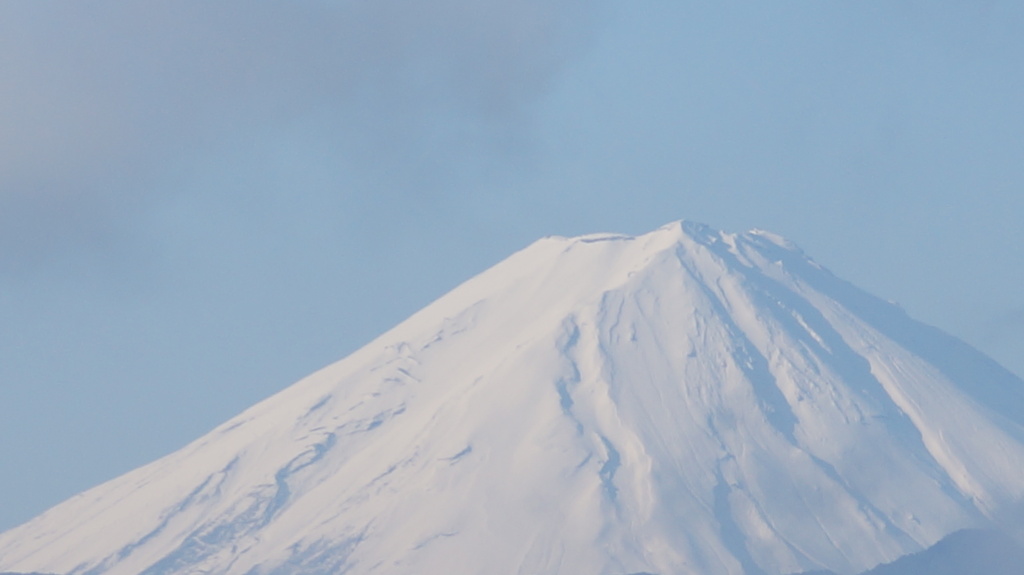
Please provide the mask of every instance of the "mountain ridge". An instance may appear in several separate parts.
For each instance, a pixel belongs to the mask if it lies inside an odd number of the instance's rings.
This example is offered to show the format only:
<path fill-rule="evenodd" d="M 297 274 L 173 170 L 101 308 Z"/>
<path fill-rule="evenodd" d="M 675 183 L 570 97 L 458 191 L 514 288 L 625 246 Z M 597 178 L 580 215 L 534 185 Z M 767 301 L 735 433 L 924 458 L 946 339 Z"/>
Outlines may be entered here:
<path fill-rule="evenodd" d="M 1024 493 L 1015 472 L 1024 464 L 1022 382 L 970 348 L 835 277 L 782 237 L 761 231 L 730 235 L 699 224 L 677 222 L 640 236 L 605 234 L 540 240 L 463 284 L 351 355 L 248 409 L 177 452 L 80 495 L 0 537 L 0 568 L 91 575 L 177 574 L 199 569 L 240 575 L 342 573 L 539 573 L 768 575 L 825 569 L 852 574 L 927 547 L 957 529 L 981 526 Z"/>

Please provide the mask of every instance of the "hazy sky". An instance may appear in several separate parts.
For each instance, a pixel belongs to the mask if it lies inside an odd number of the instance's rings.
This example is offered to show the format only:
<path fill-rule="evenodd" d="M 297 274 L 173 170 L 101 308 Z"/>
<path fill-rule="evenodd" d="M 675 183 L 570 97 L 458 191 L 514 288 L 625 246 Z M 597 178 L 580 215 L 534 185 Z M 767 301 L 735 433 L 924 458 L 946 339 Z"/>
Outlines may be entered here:
<path fill-rule="evenodd" d="M 611 231 L 643 233 L 676 218 L 701 221 L 732 232 L 761 227 L 787 236 L 832 271 L 982 349 L 1024 375 L 1024 5 L 1018 0 L 820 0 L 764 2 L 523 0 L 97 1 L 6 0 L 0 3 L 0 411 L 0 529 L 11 527 L 69 496 L 172 451 L 255 402 L 353 350 L 469 277 L 543 235 Z"/>

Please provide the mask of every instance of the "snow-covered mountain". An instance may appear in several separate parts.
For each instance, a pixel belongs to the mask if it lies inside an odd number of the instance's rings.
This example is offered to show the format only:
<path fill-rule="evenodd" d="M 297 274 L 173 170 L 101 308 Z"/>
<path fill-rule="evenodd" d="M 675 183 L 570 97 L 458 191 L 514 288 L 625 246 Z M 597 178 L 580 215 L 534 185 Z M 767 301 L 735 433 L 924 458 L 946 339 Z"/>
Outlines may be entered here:
<path fill-rule="evenodd" d="M 854 574 L 929 546 L 958 529 L 981 526 L 1024 499 L 1024 382 L 965 345 L 831 275 L 788 242 L 768 232 L 723 233 L 695 223 L 674 223 L 642 236 L 604 235 L 543 239 L 467 282 L 355 353 L 254 406 L 178 452 L 79 495 L 0 537 L 0 570 L 85 575 L 270 574 L 497 575 L 776 575 L 821 570 Z"/>

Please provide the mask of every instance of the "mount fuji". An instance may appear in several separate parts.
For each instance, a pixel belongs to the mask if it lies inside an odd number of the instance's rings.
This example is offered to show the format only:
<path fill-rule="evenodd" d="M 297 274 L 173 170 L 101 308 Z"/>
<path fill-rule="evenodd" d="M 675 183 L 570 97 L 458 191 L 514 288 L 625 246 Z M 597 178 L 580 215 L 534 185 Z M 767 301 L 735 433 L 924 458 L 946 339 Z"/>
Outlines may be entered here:
<path fill-rule="evenodd" d="M 924 549 L 958 530 L 987 527 L 1017 509 L 1024 496 L 1024 382 L 960 341 L 911 319 L 899 308 L 838 279 L 789 242 L 768 232 L 727 233 L 682 221 L 639 236 L 609 234 L 544 238 L 468 281 L 356 352 L 252 407 L 179 451 L 78 495 L 0 536 L 0 571 L 93 575 L 327 575 L 780 575 L 816 571 L 851 575 Z"/>

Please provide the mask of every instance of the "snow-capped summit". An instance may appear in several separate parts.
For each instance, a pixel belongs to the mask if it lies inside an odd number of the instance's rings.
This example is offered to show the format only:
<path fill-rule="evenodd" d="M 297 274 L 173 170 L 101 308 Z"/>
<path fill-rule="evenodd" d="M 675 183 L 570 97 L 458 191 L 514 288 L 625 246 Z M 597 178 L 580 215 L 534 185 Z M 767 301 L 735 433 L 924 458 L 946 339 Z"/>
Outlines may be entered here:
<path fill-rule="evenodd" d="M 831 275 L 780 236 L 761 231 L 731 234 L 683 221 L 640 236 L 606 234 L 544 238 L 460 286 L 352 355 L 263 401 L 177 452 L 75 497 L 0 537 L 0 571 L 103 575 L 212 573 L 234 575 L 302 574 L 465 575 L 779 575 L 817 570 L 853 574 L 925 547 L 959 529 L 978 526 L 1024 498 L 1024 383 L 969 347 Z"/>

